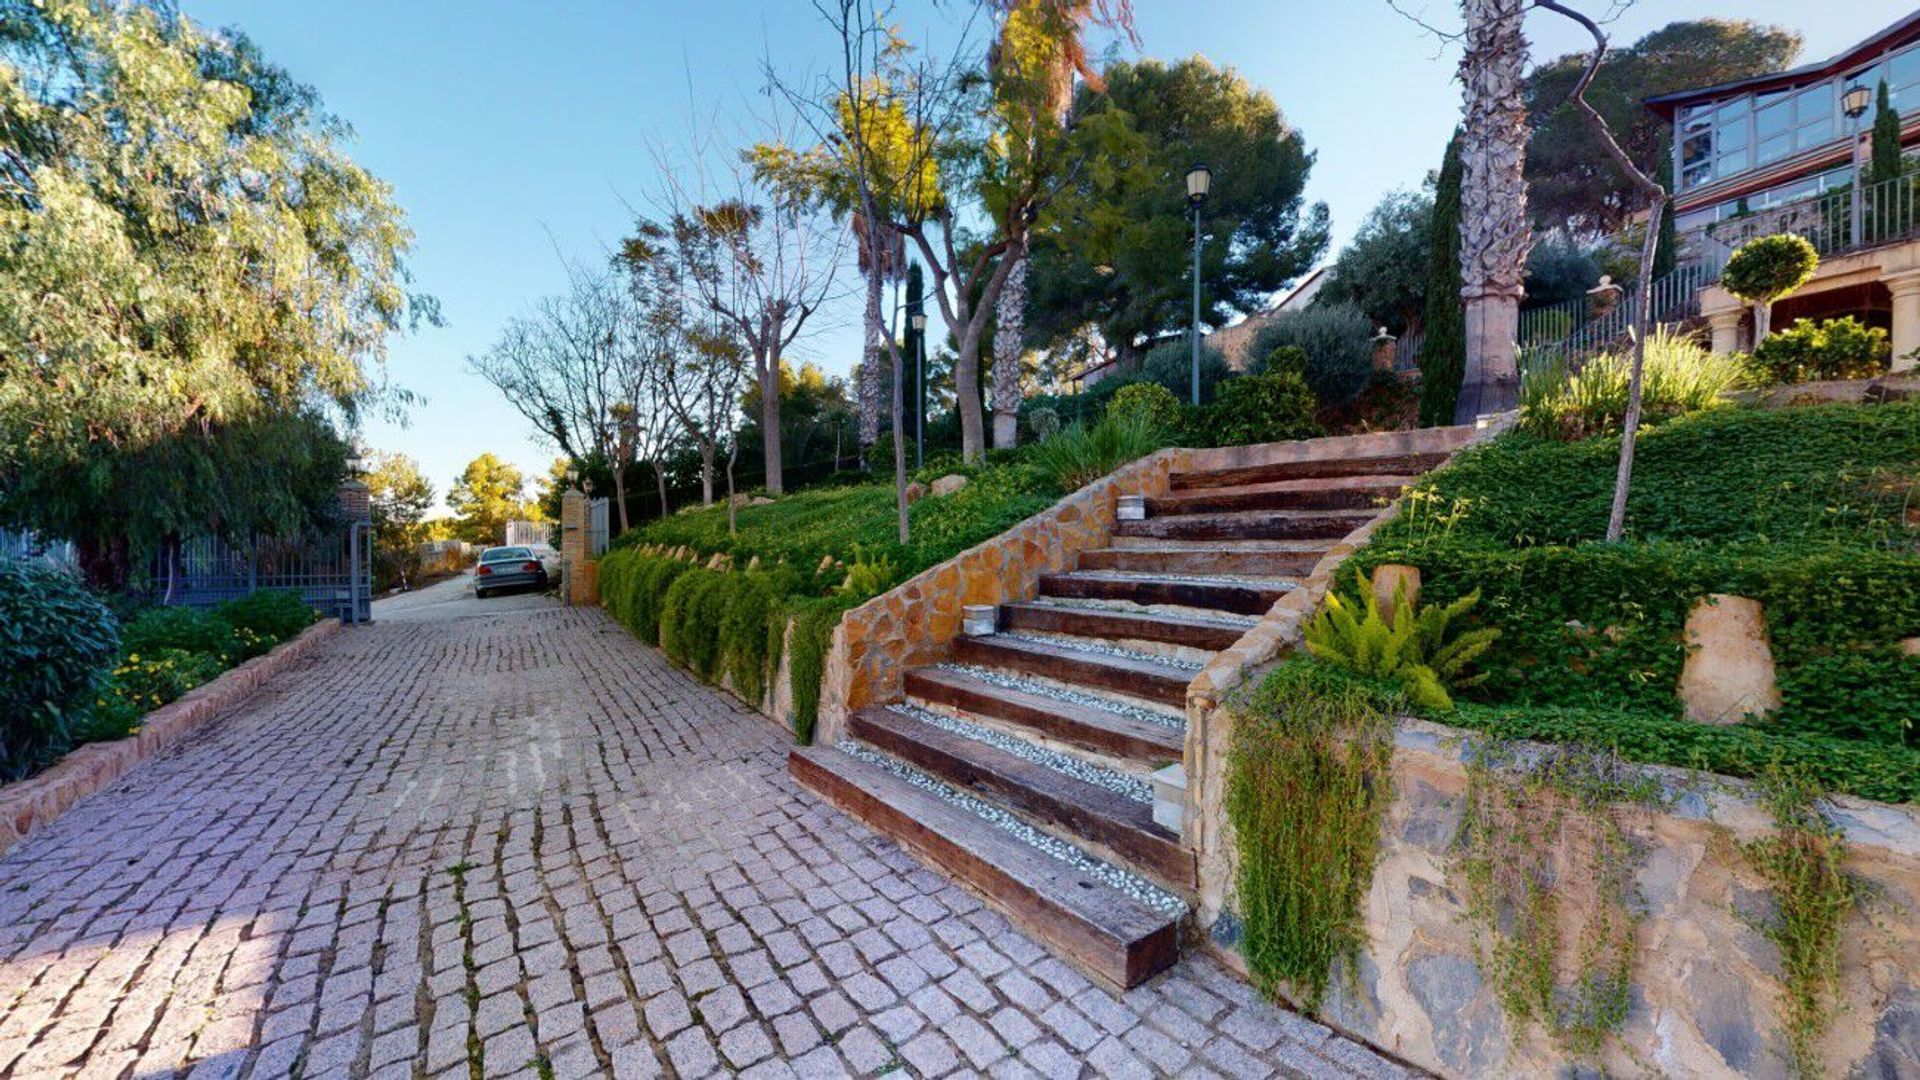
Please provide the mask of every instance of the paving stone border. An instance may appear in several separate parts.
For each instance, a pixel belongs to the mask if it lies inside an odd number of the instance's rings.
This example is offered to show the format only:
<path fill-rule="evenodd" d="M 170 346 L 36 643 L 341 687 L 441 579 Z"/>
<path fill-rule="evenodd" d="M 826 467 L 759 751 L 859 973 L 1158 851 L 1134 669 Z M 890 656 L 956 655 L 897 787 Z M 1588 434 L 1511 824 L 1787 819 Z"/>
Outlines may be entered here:
<path fill-rule="evenodd" d="M 49 769 L 23 780 L 0 787 L 0 855 L 62 814 L 82 798 L 109 785 L 144 760 L 174 744 L 218 714 L 249 697 L 267 679 L 291 665 L 341 628 L 340 620 L 329 618 L 317 623 L 260 656 L 245 661 L 143 717 L 137 733 L 118 740 L 89 743 L 76 748 Z"/>

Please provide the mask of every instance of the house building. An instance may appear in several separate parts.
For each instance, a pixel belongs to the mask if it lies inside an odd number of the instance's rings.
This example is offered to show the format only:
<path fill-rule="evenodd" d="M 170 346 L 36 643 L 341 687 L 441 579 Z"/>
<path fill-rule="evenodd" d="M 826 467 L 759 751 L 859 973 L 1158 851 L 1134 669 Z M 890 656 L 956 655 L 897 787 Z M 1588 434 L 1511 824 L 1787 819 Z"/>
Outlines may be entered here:
<path fill-rule="evenodd" d="M 1810 283 L 1774 306 L 1773 327 L 1784 327 L 1799 319 L 1853 315 L 1891 332 L 1895 369 L 1912 368 L 1920 348 L 1920 190 L 1914 177 L 1868 185 L 1864 173 L 1878 87 L 1883 81 L 1903 122 L 1903 146 L 1920 143 L 1920 9 L 1882 30 L 1828 59 L 1778 73 L 1653 97 L 1645 105 L 1673 125 L 1674 220 L 1684 258 L 1709 267 L 1711 281 L 1731 251 L 1750 238 L 1781 232 L 1805 234 L 1822 256 L 1820 271 Z M 1733 351 L 1750 343 L 1750 311 L 1714 283 L 1697 292 L 1698 311 L 1709 322 L 1715 350 Z M 1849 91 L 1865 90 L 1867 107 L 1849 116 Z M 1853 194 L 1857 170 L 1861 186 L 1858 200 Z"/>

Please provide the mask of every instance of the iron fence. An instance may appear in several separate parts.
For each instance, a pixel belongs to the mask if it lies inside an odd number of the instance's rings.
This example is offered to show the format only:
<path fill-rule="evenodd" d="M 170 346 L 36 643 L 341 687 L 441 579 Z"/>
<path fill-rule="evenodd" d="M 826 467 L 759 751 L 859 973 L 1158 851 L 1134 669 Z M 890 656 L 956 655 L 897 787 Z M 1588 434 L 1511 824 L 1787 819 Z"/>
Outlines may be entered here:
<path fill-rule="evenodd" d="M 324 615 L 353 624 L 370 620 L 372 591 L 371 524 L 353 520 L 334 533 L 308 539 L 290 540 L 256 537 L 243 544 L 209 536 L 189 539 L 154 552 L 149 569 L 149 598 L 165 604 L 210 607 L 263 590 L 293 590 Z"/>

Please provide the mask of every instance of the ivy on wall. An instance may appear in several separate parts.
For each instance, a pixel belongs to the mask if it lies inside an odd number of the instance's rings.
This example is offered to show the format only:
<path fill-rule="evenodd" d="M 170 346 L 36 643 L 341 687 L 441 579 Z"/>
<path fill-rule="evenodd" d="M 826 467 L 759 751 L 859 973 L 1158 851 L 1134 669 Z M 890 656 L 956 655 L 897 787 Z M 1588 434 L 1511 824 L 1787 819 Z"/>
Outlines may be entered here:
<path fill-rule="evenodd" d="M 1363 908 L 1382 843 L 1382 817 L 1391 800 L 1392 713 L 1399 702 L 1398 693 L 1320 662 L 1301 659 L 1282 664 L 1247 700 L 1231 705 L 1234 725 L 1227 766 L 1226 810 L 1239 849 L 1235 900 L 1245 927 L 1241 947 L 1256 982 L 1269 993 L 1284 991 L 1311 1010 L 1317 1009 L 1337 963 L 1345 960 L 1348 971 L 1366 942 Z"/>

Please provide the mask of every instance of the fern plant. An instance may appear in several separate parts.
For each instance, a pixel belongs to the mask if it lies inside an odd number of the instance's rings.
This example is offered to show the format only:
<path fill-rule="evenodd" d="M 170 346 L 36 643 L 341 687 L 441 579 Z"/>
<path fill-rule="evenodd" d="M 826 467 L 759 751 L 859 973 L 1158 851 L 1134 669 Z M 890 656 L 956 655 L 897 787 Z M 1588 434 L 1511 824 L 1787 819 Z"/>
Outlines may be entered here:
<path fill-rule="evenodd" d="M 1452 700 L 1447 688 L 1459 689 L 1477 684 L 1485 675 L 1467 675 L 1467 667 L 1499 637 L 1497 628 L 1485 627 L 1456 632 L 1455 622 L 1478 602 L 1477 589 L 1448 605 L 1416 608 L 1402 587 L 1395 592 L 1389 619 L 1363 574 L 1356 573 L 1360 602 L 1352 602 L 1330 590 L 1323 608 L 1305 629 L 1304 638 L 1310 655 L 1364 676 L 1398 684 L 1414 706 L 1437 711 L 1451 710 Z"/>

